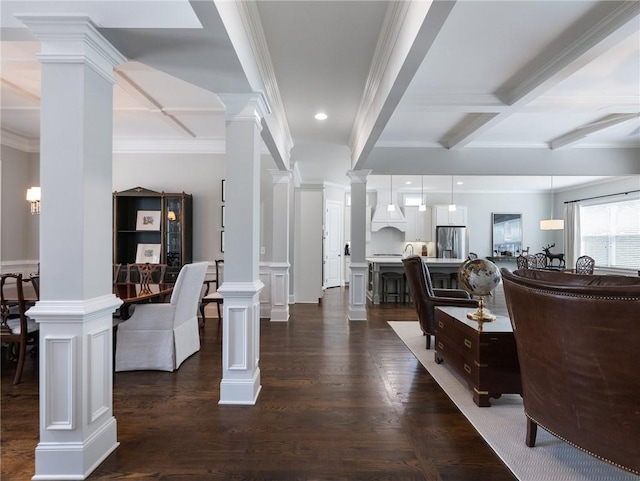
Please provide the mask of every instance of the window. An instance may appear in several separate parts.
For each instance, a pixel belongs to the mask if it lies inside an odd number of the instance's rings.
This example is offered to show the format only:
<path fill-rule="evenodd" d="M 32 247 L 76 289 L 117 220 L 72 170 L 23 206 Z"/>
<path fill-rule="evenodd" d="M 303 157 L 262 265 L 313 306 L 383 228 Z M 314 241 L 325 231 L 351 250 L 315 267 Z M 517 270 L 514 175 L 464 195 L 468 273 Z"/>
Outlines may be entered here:
<path fill-rule="evenodd" d="M 421 195 L 405 194 L 403 199 L 404 205 L 405 206 L 418 206 L 422 204 L 422 199 Z"/>
<path fill-rule="evenodd" d="M 634 199 L 621 201 L 580 206 L 580 237 L 581 255 L 588 255 L 594 258 L 597 266 L 608 267 L 627 268 L 637 270 L 640 266 L 640 199 Z"/>

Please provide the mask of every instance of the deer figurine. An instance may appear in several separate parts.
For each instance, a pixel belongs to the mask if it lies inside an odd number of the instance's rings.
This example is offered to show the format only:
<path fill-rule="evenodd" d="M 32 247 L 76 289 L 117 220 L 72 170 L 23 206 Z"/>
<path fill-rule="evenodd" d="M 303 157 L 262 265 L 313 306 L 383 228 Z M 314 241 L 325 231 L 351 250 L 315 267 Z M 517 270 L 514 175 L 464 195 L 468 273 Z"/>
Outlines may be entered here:
<path fill-rule="evenodd" d="M 555 247 L 555 243 L 554 243 L 542 248 L 549 262 L 549 266 L 553 266 L 553 260 L 558 258 L 559 262 L 558 266 L 560 267 L 564 267 L 565 265 L 564 253 L 560 253 L 556 254 L 555 253 L 551 253 L 550 250 L 553 247 Z"/>

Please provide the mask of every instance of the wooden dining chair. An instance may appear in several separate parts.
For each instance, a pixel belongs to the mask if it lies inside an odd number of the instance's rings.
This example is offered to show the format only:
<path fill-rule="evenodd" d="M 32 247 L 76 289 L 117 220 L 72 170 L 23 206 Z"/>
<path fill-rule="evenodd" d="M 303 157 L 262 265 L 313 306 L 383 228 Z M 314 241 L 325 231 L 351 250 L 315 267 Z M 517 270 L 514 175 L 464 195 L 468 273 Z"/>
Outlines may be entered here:
<path fill-rule="evenodd" d="M 13 361 L 17 362 L 13 385 L 19 384 L 23 370 L 28 345 L 37 347 L 39 325 L 26 315 L 26 305 L 24 296 L 23 283 L 31 281 L 23 279 L 22 274 L 2 274 L 0 284 L 0 310 L 1 314 L 0 337 L 0 343 L 7 344 L 6 355 L 8 361 Z"/>
<path fill-rule="evenodd" d="M 158 289 L 162 283 L 163 285 L 167 264 L 135 263 L 131 263 L 127 265 L 127 272 L 126 283 L 130 285 L 135 284 L 139 285 L 141 294 L 148 294 L 152 292 L 151 285 L 158 285 Z"/>
<path fill-rule="evenodd" d="M 116 287 L 115 286 L 118 282 L 120 277 L 120 273 L 122 268 L 122 264 L 118 263 L 114 263 L 113 266 L 113 270 L 112 279 L 114 288 Z"/>
<path fill-rule="evenodd" d="M 200 305 L 201 322 L 201 326 L 204 327 L 205 319 L 205 307 L 211 303 L 215 303 L 217 308 L 218 319 L 222 320 L 221 308 L 223 301 L 223 296 L 217 291 L 222 282 L 224 259 L 219 259 L 215 261 L 216 276 L 215 279 L 204 281 L 205 289 Z M 211 286 L 214 286 L 215 290 L 211 291 Z"/>
<path fill-rule="evenodd" d="M 40 278 L 39 274 L 30 274 L 30 281 L 34 291 L 35 292 L 36 300 L 40 300 Z"/>

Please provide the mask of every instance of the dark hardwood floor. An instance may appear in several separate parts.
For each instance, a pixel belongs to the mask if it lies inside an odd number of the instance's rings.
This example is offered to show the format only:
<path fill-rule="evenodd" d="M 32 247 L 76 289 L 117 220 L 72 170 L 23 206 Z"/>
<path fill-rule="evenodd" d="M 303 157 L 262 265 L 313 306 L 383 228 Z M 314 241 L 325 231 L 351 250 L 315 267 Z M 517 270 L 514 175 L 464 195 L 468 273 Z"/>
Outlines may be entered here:
<path fill-rule="evenodd" d="M 515 479 L 509 471 L 385 322 L 389 320 L 416 320 L 412 305 L 369 306 L 367 322 L 347 322 L 347 298 L 345 289 L 328 289 L 320 305 L 293 305 L 289 323 L 261 322 L 261 359 L 262 391 L 256 406 L 218 406 L 221 373 L 221 330 L 216 319 L 208 318 L 200 352 L 188 359 L 177 372 L 125 372 L 114 375 L 114 414 L 117 420 L 120 445 L 92 474 L 88 480 L 162 480 L 166 481 L 225 480 L 365 480 L 494 481 Z M 28 481 L 34 473 L 34 450 L 39 439 L 37 370 L 36 359 L 27 359 L 22 384 L 12 387 L 13 366 L 2 365 L 1 419 L 2 481 Z"/>

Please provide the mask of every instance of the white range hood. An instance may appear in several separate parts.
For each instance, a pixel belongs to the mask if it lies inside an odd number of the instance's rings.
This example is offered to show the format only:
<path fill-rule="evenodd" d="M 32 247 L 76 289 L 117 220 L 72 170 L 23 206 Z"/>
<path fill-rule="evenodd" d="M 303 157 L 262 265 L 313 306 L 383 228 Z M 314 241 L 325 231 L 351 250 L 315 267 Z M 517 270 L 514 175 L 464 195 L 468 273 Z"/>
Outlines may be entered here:
<path fill-rule="evenodd" d="M 378 196 L 377 202 L 371 222 L 371 231 L 377 231 L 383 228 L 395 228 L 405 233 L 406 227 L 406 220 L 402 211 L 397 203 L 393 202 L 394 209 L 391 211 L 388 210 L 388 206 L 390 202 L 390 191 L 378 190 L 377 194 Z"/>

